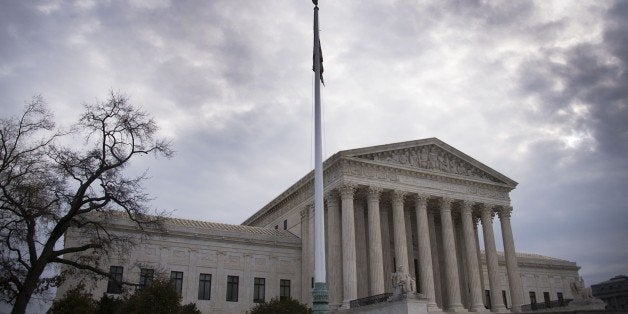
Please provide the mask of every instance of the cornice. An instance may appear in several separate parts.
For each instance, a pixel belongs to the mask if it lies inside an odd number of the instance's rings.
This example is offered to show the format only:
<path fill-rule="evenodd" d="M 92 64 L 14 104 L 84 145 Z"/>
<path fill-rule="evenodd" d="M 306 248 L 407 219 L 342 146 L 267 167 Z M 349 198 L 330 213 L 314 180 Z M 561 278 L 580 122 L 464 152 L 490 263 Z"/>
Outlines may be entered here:
<path fill-rule="evenodd" d="M 454 185 L 458 188 L 464 188 L 464 191 L 442 191 L 438 194 L 431 194 L 435 196 L 447 196 L 459 199 L 461 193 L 473 197 L 467 200 L 483 199 L 481 201 L 490 201 L 500 205 L 509 205 L 510 200 L 508 194 L 512 189 L 502 184 L 479 181 L 471 179 L 459 178 L 450 176 L 443 173 L 435 173 L 407 167 L 397 167 L 397 165 L 386 165 L 368 160 L 348 157 L 341 160 L 341 172 L 344 176 L 369 181 L 358 182 L 367 185 L 372 181 L 383 182 L 387 182 L 391 184 L 390 189 L 398 189 L 392 185 L 405 184 L 412 184 L 408 182 L 402 182 L 406 179 L 413 179 L 428 180 L 436 184 L 441 183 Z M 438 190 L 441 187 L 433 187 L 425 186 L 426 189 Z M 418 193 L 430 193 L 426 191 L 407 191 Z M 359 170 L 351 167 L 356 166 L 360 167 Z"/>
<path fill-rule="evenodd" d="M 257 224 L 261 221 L 264 221 L 265 217 L 272 214 L 276 208 L 292 200 L 297 197 L 298 193 L 304 190 L 313 188 L 313 177 L 314 175 L 313 170 L 307 174 L 286 190 L 280 194 L 250 217 L 243 222 L 242 225 L 253 225 Z M 338 158 L 338 154 L 336 154 L 324 161 L 323 170 L 324 183 L 327 184 L 332 181 L 329 175 L 335 171 L 338 166 L 335 162 Z"/>
<path fill-rule="evenodd" d="M 490 195 L 497 193 L 503 196 L 500 203 L 509 203 L 508 193 L 517 186 L 517 182 L 509 178 L 445 143 L 436 138 L 429 138 L 420 140 L 388 144 L 341 151 L 328 158 L 323 164 L 325 190 L 329 191 L 339 180 L 348 181 L 345 177 L 354 177 L 347 165 L 358 164 L 374 171 L 364 177 L 380 181 L 399 182 L 399 175 L 447 183 L 470 187 L 465 193 L 476 194 L 483 198 L 495 198 Z M 459 158 L 499 179 L 506 183 L 488 181 L 456 174 L 411 167 L 399 164 L 393 164 L 360 158 L 354 156 L 393 150 L 400 150 L 430 144 L 438 146 Z M 242 225 L 262 225 L 268 223 L 277 216 L 277 212 L 285 212 L 284 207 L 291 202 L 293 206 L 301 204 L 312 196 L 303 196 L 304 191 L 308 191 L 313 188 L 313 170 L 307 174 L 243 222 Z"/>
<path fill-rule="evenodd" d="M 201 230 L 194 228 L 182 228 L 169 226 L 165 231 L 153 230 L 145 230 L 142 232 L 148 236 L 175 237 L 196 240 L 214 240 L 221 243 L 227 243 L 251 245 L 259 245 L 275 247 L 292 248 L 301 248 L 301 239 L 296 237 L 293 239 L 280 238 L 280 239 L 267 236 L 265 237 L 257 235 L 250 235 L 250 237 L 225 232 Z M 111 229 L 116 231 L 134 234 L 139 234 L 138 230 L 132 226 L 115 224 L 110 226 Z"/>

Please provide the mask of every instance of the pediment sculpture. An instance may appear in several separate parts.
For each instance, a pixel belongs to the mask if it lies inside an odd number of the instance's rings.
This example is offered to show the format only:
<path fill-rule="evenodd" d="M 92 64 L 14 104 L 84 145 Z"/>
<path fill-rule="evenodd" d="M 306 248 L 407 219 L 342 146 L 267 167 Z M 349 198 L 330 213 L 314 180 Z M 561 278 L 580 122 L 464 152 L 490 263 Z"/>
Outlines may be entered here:
<path fill-rule="evenodd" d="M 464 160 L 441 148 L 436 145 L 432 144 L 400 150 L 394 150 L 368 154 L 360 155 L 355 157 L 381 162 L 407 166 L 416 168 L 453 174 L 496 182 L 501 182 L 500 180 Z"/>

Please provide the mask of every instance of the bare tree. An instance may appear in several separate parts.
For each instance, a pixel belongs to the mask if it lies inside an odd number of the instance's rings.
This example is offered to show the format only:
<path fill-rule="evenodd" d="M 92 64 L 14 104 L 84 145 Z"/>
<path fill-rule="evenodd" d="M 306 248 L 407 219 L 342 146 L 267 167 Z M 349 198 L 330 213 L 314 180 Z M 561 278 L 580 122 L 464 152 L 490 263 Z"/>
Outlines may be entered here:
<path fill-rule="evenodd" d="M 157 124 L 145 112 L 132 106 L 126 98 L 112 92 L 110 98 L 105 102 L 85 106 L 85 110 L 72 132 L 62 132 L 55 129 L 53 118 L 41 97 L 36 97 L 28 104 L 20 117 L 0 120 L 0 296 L 2 300 L 13 304 L 13 313 L 23 313 L 32 295 L 57 285 L 63 280 L 63 274 L 43 276 L 44 270 L 52 265 L 64 265 L 68 268 L 87 270 L 102 276 L 108 276 L 108 271 L 100 268 L 97 262 L 102 255 L 107 255 L 119 239 L 107 231 L 106 220 L 101 217 L 112 212 L 124 213 L 140 228 L 160 226 L 159 215 L 149 215 L 148 195 L 143 192 L 142 184 L 146 174 L 128 179 L 123 172 L 129 162 L 139 155 L 152 153 L 170 158 L 173 153 L 168 142 L 156 139 Z M 69 227 L 84 233 L 81 244 L 60 248 L 60 240 Z M 59 144 L 64 139 L 82 138 L 81 143 L 64 147 Z M 90 253 L 81 258 L 67 258 L 75 253 Z"/>

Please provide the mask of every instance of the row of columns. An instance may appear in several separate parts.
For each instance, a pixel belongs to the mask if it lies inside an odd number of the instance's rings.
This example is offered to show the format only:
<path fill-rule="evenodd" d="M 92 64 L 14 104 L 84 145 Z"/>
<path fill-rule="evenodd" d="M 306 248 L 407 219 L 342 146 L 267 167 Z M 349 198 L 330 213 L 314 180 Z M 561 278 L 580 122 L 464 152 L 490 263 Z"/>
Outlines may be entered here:
<path fill-rule="evenodd" d="M 441 225 L 444 264 L 441 266 L 445 276 L 445 286 L 440 288 L 446 295 L 447 304 L 443 306 L 447 311 L 463 311 L 460 290 L 460 280 L 458 270 L 458 259 L 456 255 L 454 228 L 452 220 L 452 207 L 455 202 L 461 202 L 461 217 L 465 258 L 469 274 L 468 282 L 470 302 L 469 311 L 484 311 L 481 271 L 478 259 L 479 253 L 474 229 L 478 227 L 472 213 L 474 205 L 479 209 L 482 226 L 491 296 L 492 310 L 498 312 L 505 310 L 499 286 L 498 262 L 492 223 L 493 214 L 496 207 L 443 197 L 439 209 Z M 354 198 L 357 186 L 353 185 L 344 185 L 327 195 L 327 229 L 329 265 L 342 265 L 341 269 L 337 267 L 330 267 L 327 276 L 337 283 L 337 278 L 342 278 L 342 285 L 334 284 L 329 286 L 330 305 L 348 308 L 350 301 L 357 299 L 358 292 L 354 207 Z M 435 293 L 436 285 L 434 277 L 427 205 L 431 195 L 411 194 L 394 189 L 391 194 L 392 204 L 394 251 L 397 270 L 410 271 L 408 258 L 407 237 L 404 212 L 404 200 L 411 195 L 414 199 L 418 231 L 419 285 L 421 291 L 428 300 L 428 310 L 438 310 Z M 385 290 L 384 258 L 383 254 L 380 215 L 380 201 L 383 189 L 376 187 L 367 187 L 368 254 L 369 270 L 367 274 L 370 288 L 369 295 L 383 294 Z M 498 212 L 501 224 L 510 292 L 514 311 L 518 311 L 523 302 L 515 254 L 514 243 L 510 222 L 510 207 L 499 207 Z"/>

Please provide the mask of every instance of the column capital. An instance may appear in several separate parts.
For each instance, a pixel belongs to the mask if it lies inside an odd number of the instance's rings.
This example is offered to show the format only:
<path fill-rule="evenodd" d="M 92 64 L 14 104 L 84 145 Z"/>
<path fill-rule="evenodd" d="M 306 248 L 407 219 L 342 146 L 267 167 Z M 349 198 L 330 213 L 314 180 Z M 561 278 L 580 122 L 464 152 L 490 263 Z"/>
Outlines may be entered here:
<path fill-rule="evenodd" d="M 492 223 L 492 220 L 494 215 L 493 206 L 484 204 L 482 204 L 480 208 L 480 216 L 483 224 L 488 222 L 489 219 Z"/>
<path fill-rule="evenodd" d="M 463 214 L 470 213 L 471 213 L 472 215 L 474 202 L 466 200 L 463 200 L 460 202 L 461 206 L 461 211 Z"/>
<path fill-rule="evenodd" d="M 399 190 L 393 190 L 392 193 L 392 198 L 393 202 L 403 202 L 407 194 L 407 192 Z"/>
<path fill-rule="evenodd" d="M 502 206 L 497 212 L 500 219 L 501 220 L 506 219 L 510 219 L 511 217 L 511 213 L 513 209 L 511 206 Z"/>
<path fill-rule="evenodd" d="M 353 184 L 344 184 L 338 188 L 342 197 L 353 197 L 354 194 L 357 189 L 357 185 Z"/>
<path fill-rule="evenodd" d="M 367 190 L 367 195 L 369 199 L 378 200 L 379 200 L 380 197 L 383 191 L 383 188 L 373 186 L 369 186 Z"/>
<path fill-rule="evenodd" d="M 443 197 L 442 198 L 442 205 L 446 205 L 446 204 L 450 206 L 451 208 L 452 203 L 456 200 L 450 197 L 445 196 Z"/>
<path fill-rule="evenodd" d="M 426 205 L 429 198 L 429 195 L 427 194 L 419 193 L 415 195 L 415 200 L 417 204 L 418 205 L 422 205 L 420 206 Z"/>
<path fill-rule="evenodd" d="M 442 198 L 440 201 L 440 210 L 443 211 L 451 211 L 452 205 L 455 200 L 453 198 L 447 197 L 442 197 Z"/>
<path fill-rule="evenodd" d="M 325 191 L 324 196 L 325 200 L 326 199 L 337 196 L 339 193 L 337 189 L 331 189 L 327 191 Z"/>
<path fill-rule="evenodd" d="M 310 214 L 311 208 L 313 208 L 313 205 L 306 205 L 300 212 L 301 218 L 302 220 L 305 219 L 309 218 Z"/>

